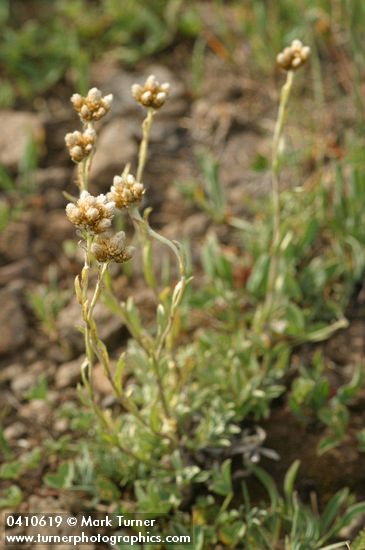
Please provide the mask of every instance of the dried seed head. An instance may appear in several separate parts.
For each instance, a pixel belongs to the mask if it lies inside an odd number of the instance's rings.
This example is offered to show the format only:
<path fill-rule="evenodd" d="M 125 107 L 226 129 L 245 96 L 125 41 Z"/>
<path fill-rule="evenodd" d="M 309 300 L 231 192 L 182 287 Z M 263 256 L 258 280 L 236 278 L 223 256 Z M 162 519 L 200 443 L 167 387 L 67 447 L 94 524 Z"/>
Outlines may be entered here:
<path fill-rule="evenodd" d="M 70 154 L 72 160 L 77 163 L 83 160 L 88 157 L 91 152 L 96 141 L 97 136 L 95 131 L 91 128 L 87 128 L 84 132 L 75 131 L 71 133 L 66 134 L 65 138 L 65 142 Z"/>
<path fill-rule="evenodd" d="M 118 209 L 122 209 L 140 201 L 145 191 L 143 184 L 136 181 L 133 175 L 132 175 L 127 172 L 122 174 L 121 176 L 114 176 L 113 183 L 110 193 L 107 195 L 109 200 L 113 201 Z"/>
<path fill-rule="evenodd" d="M 66 213 L 68 218 L 75 226 L 92 234 L 100 234 L 106 231 L 110 228 L 112 219 L 115 212 L 115 203 L 102 194 L 97 197 L 90 195 L 89 191 L 82 191 L 76 204 L 72 203 L 67 204 L 66 209 Z"/>
<path fill-rule="evenodd" d="M 73 94 L 71 98 L 71 102 L 81 118 L 82 122 L 86 123 L 100 120 L 106 113 L 110 110 L 113 98 L 112 94 L 103 97 L 101 91 L 96 88 L 91 88 L 85 98 L 79 94 Z"/>
<path fill-rule="evenodd" d="M 126 246 L 126 237 L 124 232 L 121 231 L 112 236 L 107 235 L 99 236 L 92 246 L 92 252 L 97 260 L 102 263 L 113 261 L 119 263 L 123 263 L 131 259 L 134 251 L 134 247 Z"/>
<path fill-rule="evenodd" d="M 278 54 L 276 59 L 279 66 L 283 69 L 287 71 L 293 70 L 297 70 L 301 66 L 308 60 L 310 53 L 310 49 L 308 46 L 304 46 L 300 40 L 293 40 L 290 46 L 285 48 L 282 52 Z"/>
<path fill-rule="evenodd" d="M 160 84 L 156 79 L 155 75 L 150 75 L 143 86 L 135 83 L 132 87 L 132 94 L 138 103 L 145 107 L 151 107 L 154 109 L 159 109 L 165 102 L 168 96 L 170 89 L 170 84 L 166 82 L 167 83 Z"/>

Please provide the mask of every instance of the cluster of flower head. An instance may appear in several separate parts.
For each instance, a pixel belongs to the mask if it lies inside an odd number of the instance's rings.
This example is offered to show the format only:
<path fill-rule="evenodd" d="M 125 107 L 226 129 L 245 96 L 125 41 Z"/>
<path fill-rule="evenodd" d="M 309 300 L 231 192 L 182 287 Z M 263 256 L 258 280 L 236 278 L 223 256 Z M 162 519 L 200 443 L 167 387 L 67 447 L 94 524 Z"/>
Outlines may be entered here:
<path fill-rule="evenodd" d="M 290 46 L 285 48 L 282 52 L 277 55 L 277 62 L 279 66 L 283 69 L 287 71 L 295 70 L 302 66 L 307 60 L 310 54 L 310 49 L 308 46 L 304 46 L 300 40 L 293 40 Z"/>
<path fill-rule="evenodd" d="M 91 234 L 95 235 L 103 233 L 111 227 L 111 221 L 115 213 L 115 203 L 102 194 L 96 197 L 91 195 L 88 191 L 84 190 L 81 193 L 79 198 L 76 203 L 69 203 L 66 207 L 66 214 L 70 221 L 78 228 L 86 231 Z"/>
<path fill-rule="evenodd" d="M 144 193 L 144 186 L 131 175 L 127 167 L 121 176 L 115 176 L 109 193 L 105 195 L 92 196 L 86 189 L 82 191 L 76 203 L 69 203 L 66 207 L 66 213 L 69 220 L 78 228 L 88 234 L 94 236 L 92 251 L 96 259 L 100 262 L 125 262 L 131 258 L 134 248 L 126 246 L 126 238 L 124 232 L 119 232 L 112 236 L 109 232 L 116 209 L 126 208 L 140 201 Z M 77 163 L 81 162 L 87 158 L 93 150 L 96 140 L 96 133 L 92 126 L 94 122 L 100 120 L 110 109 L 113 98 L 112 94 L 103 97 L 101 91 L 96 88 L 91 88 L 85 97 L 75 93 L 71 98 L 74 107 L 86 127 L 83 132 L 75 131 L 66 135 L 65 141 L 73 161 Z M 159 109 L 166 101 L 170 87 L 168 83 L 160 84 L 152 74 L 143 86 L 133 85 L 132 92 L 136 100 L 144 106 Z"/>
<path fill-rule="evenodd" d="M 78 131 L 75 131 L 71 133 L 67 133 L 65 137 L 65 142 L 70 154 L 71 158 L 74 162 L 78 163 L 85 159 L 85 158 L 89 156 L 95 144 L 97 136 L 95 130 L 92 128 L 88 128 L 82 132 Z"/>
<path fill-rule="evenodd" d="M 107 196 L 109 200 L 113 201 L 118 209 L 125 208 L 141 200 L 144 193 L 144 187 L 142 183 L 137 182 L 133 175 L 127 172 L 122 174 L 121 176 L 115 176 L 113 180 L 113 184 L 110 191 Z"/>
<path fill-rule="evenodd" d="M 110 110 L 113 98 L 112 94 L 103 97 L 101 91 L 96 88 L 91 88 L 85 98 L 79 94 L 72 94 L 71 101 L 75 109 L 78 113 L 82 122 L 86 124 L 100 120 Z"/>
<path fill-rule="evenodd" d="M 147 108 L 159 109 L 165 102 L 169 94 L 170 86 L 168 82 L 161 84 L 159 83 L 154 75 L 150 75 L 147 79 L 143 86 L 135 83 L 132 87 L 132 94 L 138 103 Z"/>
<path fill-rule="evenodd" d="M 134 247 L 127 246 L 126 241 L 126 237 L 125 232 L 121 231 L 113 235 L 104 234 L 99 236 L 93 244 L 91 250 L 97 261 L 102 263 L 112 261 L 119 263 L 123 263 L 131 259 L 134 251 Z"/>
<path fill-rule="evenodd" d="M 135 178 L 126 170 L 121 176 L 115 176 L 111 190 L 107 195 L 101 194 L 95 197 L 85 190 L 82 191 L 76 204 L 72 203 L 67 204 L 66 209 L 66 213 L 69 220 L 78 228 L 92 235 L 97 235 L 97 240 L 93 243 L 92 251 L 96 259 L 100 262 L 113 261 L 121 263 L 128 260 L 132 257 L 133 247 L 126 247 L 125 235 L 122 231 L 112 236 L 107 233 L 111 226 L 113 218 L 115 214 L 116 208 L 120 209 L 125 208 L 141 200 L 144 192 L 144 187 L 142 183 L 136 182 Z"/>

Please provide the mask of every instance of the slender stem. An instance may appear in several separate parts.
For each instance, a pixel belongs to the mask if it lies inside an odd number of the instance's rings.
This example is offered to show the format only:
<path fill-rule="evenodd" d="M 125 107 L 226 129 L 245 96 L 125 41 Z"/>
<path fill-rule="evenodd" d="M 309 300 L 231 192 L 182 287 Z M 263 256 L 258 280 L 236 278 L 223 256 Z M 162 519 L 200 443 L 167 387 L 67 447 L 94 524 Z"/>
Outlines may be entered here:
<path fill-rule="evenodd" d="M 85 325 L 84 330 L 85 349 L 88 363 L 88 368 L 89 388 L 90 396 L 94 401 L 94 395 L 92 381 L 92 370 L 93 368 L 95 355 L 92 343 L 92 338 L 90 329 L 89 316 L 88 288 L 89 284 L 89 273 L 91 265 L 91 248 L 93 240 L 93 235 L 88 234 L 86 238 L 86 245 L 84 266 L 82 270 L 80 283 L 82 292 L 82 312 Z"/>
<path fill-rule="evenodd" d="M 147 160 L 148 152 L 149 140 L 152 123 L 156 112 L 153 108 L 148 108 L 147 115 L 142 124 L 143 135 L 139 150 L 139 155 L 137 171 L 136 177 L 138 182 L 141 182 L 144 170 L 145 165 Z"/>
<path fill-rule="evenodd" d="M 272 169 L 273 173 L 278 174 L 279 157 L 279 153 L 280 141 L 282 136 L 284 124 L 286 120 L 287 112 L 287 107 L 294 78 L 294 71 L 288 71 L 286 81 L 281 90 L 279 109 L 275 127 L 273 139 L 272 156 Z"/>
<path fill-rule="evenodd" d="M 185 265 L 183 255 L 177 245 L 153 230 L 145 220 L 141 216 L 137 208 L 131 208 L 130 215 L 134 224 L 145 239 L 146 233 L 170 248 L 175 255 L 178 261 L 179 269 L 181 278 L 178 284 L 180 287 L 177 296 L 172 304 L 168 322 L 158 342 L 156 352 L 148 352 L 156 378 L 158 390 L 162 407 L 167 418 L 171 418 L 171 414 L 166 396 L 159 364 L 160 356 L 166 339 L 172 328 L 178 306 L 181 302 L 186 285 Z"/>
<path fill-rule="evenodd" d="M 130 216 L 139 234 L 141 234 L 141 231 L 158 240 L 170 248 L 178 258 L 180 271 L 184 275 L 184 267 L 180 252 L 175 244 L 153 230 L 149 225 L 147 221 L 143 219 L 137 207 L 131 207 L 129 211 Z M 144 169 L 147 159 L 150 134 L 153 121 L 156 111 L 152 108 L 148 108 L 147 115 L 142 124 L 143 134 L 139 150 L 138 164 L 136 177 L 139 182 L 142 180 Z"/>
<path fill-rule="evenodd" d="M 148 356 L 155 375 L 160 400 L 164 413 L 167 418 L 171 418 L 171 413 L 165 391 L 160 365 L 160 359 L 163 348 L 167 338 L 172 329 L 177 309 L 181 301 L 186 285 L 185 264 L 183 255 L 177 244 L 164 237 L 152 229 L 149 224 L 147 216 L 142 217 L 137 207 L 131 207 L 128 211 L 144 250 L 143 259 L 145 277 L 147 284 L 157 292 L 157 287 L 151 265 L 150 250 L 149 238 L 154 238 L 171 249 L 177 259 L 180 275 L 180 280 L 175 288 L 169 316 L 166 326 L 156 344 L 152 346 L 143 346 Z M 151 127 L 156 111 L 150 108 L 147 112 L 147 115 L 142 124 L 143 134 L 139 150 L 138 164 L 136 178 L 141 183 L 148 154 L 148 150 Z"/>
<path fill-rule="evenodd" d="M 279 248 L 281 239 L 280 216 L 280 197 L 279 182 L 280 160 L 280 144 L 287 113 L 287 107 L 293 82 L 294 75 L 294 71 L 288 71 L 286 81 L 281 91 L 278 115 L 275 127 L 273 140 L 271 169 L 272 179 L 272 196 L 273 218 L 273 232 L 271 248 L 271 259 L 268 277 L 268 285 L 264 310 L 265 314 L 265 320 L 269 317 L 274 303 L 279 261 Z"/>
<path fill-rule="evenodd" d="M 155 355 L 151 355 L 151 361 L 152 367 L 154 371 L 157 383 L 158 391 L 163 410 L 166 418 L 171 418 L 171 414 L 165 392 L 158 358 L 155 357 Z"/>
<path fill-rule="evenodd" d="M 186 279 L 184 275 L 180 281 L 178 291 L 172 302 L 170 311 L 168 321 L 164 330 L 161 335 L 157 345 L 156 355 L 157 359 L 159 358 L 166 340 L 172 329 L 178 308 L 181 303 L 185 291 L 186 285 Z"/>
<path fill-rule="evenodd" d="M 93 153 L 90 153 L 90 155 L 81 161 L 77 166 L 77 182 L 80 192 L 84 190 L 88 190 L 88 179 L 92 161 L 93 155 Z"/>
<path fill-rule="evenodd" d="M 150 236 L 165 245 L 169 247 L 178 259 L 179 269 L 180 273 L 185 277 L 185 266 L 183 260 L 182 255 L 178 247 L 175 243 L 164 237 L 160 234 L 153 230 L 149 225 L 142 217 L 137 207 L 133 207 L 129 209 L 129 214 L 135 226 L 139 232 L 144 231 Z"/>
<path fill-rule="evenodd" d="M 107 269 L 108 265 L 107 263 L 103 263 L 100 268 L 98 272 L 98 277 L 93 296 L 91 300 L 90 305 L 88 309 L 88 322 L 90 322 L 92 318 L 94 308 L 101 293 L 103 279 Z"/>
<path fill-rule="evenodd" d="M 134 220 L 141 216 L 140 215 L 138 209 L 134 207 L 134 215 L 132 219 L 143 250 L 143 269 L 146 282 L 157 294 L 157 283 L 155 279 L 152 266 L 151 252 L 151 245 L 147 233 L 141 225 Z M 146 116 L 142 124 L 142 128 L 143 134 L 139 149 L 137 172 L 136 177 L 138 182 L 142 181 L 144 169 L 147 161 L 150 135 L 153 120 L 156 113 L 155 109 L 149 108 Z"/>
<path fill-rule="evenodd" d="M 84 168 L 85 160 L 81 161 L 83 162 L 78 163 L 77 168 L 77 184 L 81 193 L 85 188 L 84 179 Z"/>
<path fill-rule="evenodd" d="M 109 288 L 106 292 L 108 299 L 113 301 L 113 309 L 117 311 L 130 333 L 134 341 L 135 339 L 148 356 L 153 345 L 152 339 L 150 336 L 145 330 L 138 332 L 130 321 L 128 313 L 126 310 L 126 303 L 121 303 L 115 298 L 114 291 Z"/>

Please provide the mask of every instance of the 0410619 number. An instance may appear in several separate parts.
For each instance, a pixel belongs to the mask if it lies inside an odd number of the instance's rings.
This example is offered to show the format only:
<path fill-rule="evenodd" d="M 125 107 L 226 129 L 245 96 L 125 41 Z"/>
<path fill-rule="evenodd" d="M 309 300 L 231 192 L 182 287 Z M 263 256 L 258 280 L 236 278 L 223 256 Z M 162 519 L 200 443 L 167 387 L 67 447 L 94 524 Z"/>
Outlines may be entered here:
<path fill-rule="evenodd" d="M 16 515 L 6 514 L 6 527 L 22 526 L 27 527 L 31 526 L 36 527 L 52 527 L 54 526 L 59 527 L 62 523 L 63 519 L 61 515 L 50 516 L 40 515 Z"/>

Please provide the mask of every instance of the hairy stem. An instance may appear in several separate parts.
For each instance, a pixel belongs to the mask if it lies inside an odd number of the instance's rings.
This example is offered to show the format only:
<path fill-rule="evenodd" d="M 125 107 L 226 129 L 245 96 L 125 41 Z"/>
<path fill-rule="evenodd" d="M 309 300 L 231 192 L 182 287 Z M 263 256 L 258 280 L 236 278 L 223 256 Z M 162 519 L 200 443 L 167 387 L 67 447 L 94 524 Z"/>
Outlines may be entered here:
<path fill-rule="evenodd" d="M 265 314 L 265 320 L 269 317 L 274 304 L 277 276 L 280 257 L 280 253 L 279 248 L 281 239 L 280 216 L 280 199 L 279 182 L 280 160 L 280 144 L 287 115 L 287 107 L 294 76 L 294 71 L 288 71 L 286 81 L 281 91 L 278 115 L 275 127 L 273 140 L 271 168 L 272 180 L 272 197 L 273 219 L 273 233 L 271 247 L 271 258 L 268 277 L 268 285 L 264 310 Z"/>
<path fill-rule="evenodd" d="M 145 165 L 147 160 L 148 152 L 149 140 L 152 123 L 156 112 L 153 108 L 148 108 L 147 115 L 142 124 L 143 134 L 142 140 L 140 145 L 139 152 L 138 164 L 136 177 L 138 182 L 142 181 L 143 174 Z"/>
<path fill-rule="evenodd" d="M 93 150 L 89 155 L 78 164 L 77 169 L 77 184 L 81 193 L 84 190 L 88 190 L 88 182 L 89 174 L 94 153 Z"/>
<path fill-rule="evenodd" d="M 166 418 L 171 418 L 171 413 L 165 393 L 162 376 L 158 359 L 152 354 L 151 359 L 152 368 L 155 374 L 158 390 L 159 395 L 162 407 Z"/>
<path fill-rule="evenodd" d="M 108 265 L 107 263 L 103 263 L 99 269 L 98 273 L 98 277 L 93 296 L 91 300 L 90 305 L 88 309 L 88 320 L 89 324 L 92 319 L 93 315 L 93 311 L 98 300 L 100 296 L 102 288 L 103 279 L 107 269 Z"/>
<path fill-rule="evenodd" d="M 89 316 L 89 304 L 88 297 L 89 277 L 89 273 L 91 266 L 91 248 L 93 240 L 93 235 L 88 234 L 86 238 L 86 243 L 84 267 L 82 269 L 80 281 L 82 301 L 81 305 L 82 307 L 82 313 L 85 326 L 84 327 L 84 334 L 85 348 L 88 365 L 88 387 L 90 396 L 94 402 L 94 394 L 92 380 L 92 373 L 95 357 L 94 349 L 92 343 L 92 337 L 90 329 Z"/>
<path fill-rule="evenodd" d="M 184 275 L 178 284 L 176 285 L 172 302 L 167 323 L 165 328 L 162 333 L 159 339 L 157 344 L 156 355 L 157 361 L 161 354 L 166 341 L 172 329 L 178 309 L 180 305 L 185 291 L 186 285 L 186 279 Z"/>
<path fill-rule="evenodd" d="M 186 285 L 185 264 L 183 255 L 177 243 L 173 242 L 159 234 L 151 228 L 148 222 L 148 215 L 142 217 L 137 207 L 133 207 L 129 209 L 129 213 L 144 250 L 143 259 L 145 278 L 150 287 L 157 291 L 157 286 L 152 269 L 151 246 L 149 239 L 152 238 L 157 240 L 169 248 L 174 254 L 177 259 L 180 276 L 180 280 L 176 286 L 174 292 L 174 296 L 167 324 L 156 345 L 152 350 L 149 346 L 144 348 L 150 360 L 152 368 L 155 374 L 160 401 L 166 418 L 171 418 L 171 413 L 165 391 L 160 365 L 160 358 L 167 338 L 172 329 L 178 307 L 181 301 Z M 138 164 L 136 177 L 138 182 L 142 180 L 144 170 L 147 159 L 150 134 L 152 124 L 156 111 L 150 108 L 147 112 L 147 115 L 142 124 L 143 134 L 140 146 Z"/>

